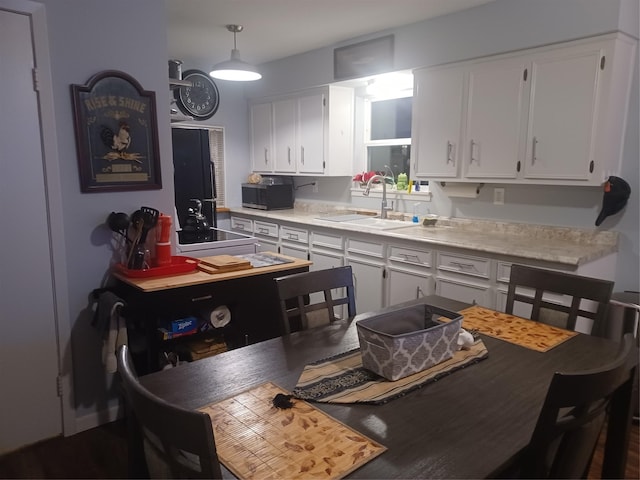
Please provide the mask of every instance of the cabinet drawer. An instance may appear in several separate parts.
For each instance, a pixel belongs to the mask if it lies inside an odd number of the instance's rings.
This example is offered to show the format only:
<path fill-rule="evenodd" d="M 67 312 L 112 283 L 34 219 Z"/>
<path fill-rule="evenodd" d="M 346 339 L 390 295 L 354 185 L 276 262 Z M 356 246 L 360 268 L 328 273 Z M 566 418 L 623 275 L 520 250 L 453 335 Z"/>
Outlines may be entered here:
<path fill-rule="evenodd" d="M 431 267 L 432 259 L 432 254 L 430 250 L 420 250 L 390 245 L 388 256 L 390 262 L 396 262 L 424 267 L 428 268 Z"/>
<path fill-rule="evenodd" d="M 236 217 L 232 216 L 230 220 L 231 220 L 231 229 L 234 230 L 250 233 L 253 233 L 253 224 L 252 220 L 243 218 Z"/>
<path fill-rule="evenodd" d="M 300 243 L 304 244 L 308 244 L 308 231 L 306 230 L 299 229 L 286 226 L 280 226 L 280 239 L 284 241 Z"/>
<path fill-rule="evenodd" d="M 466 275 L 488 279 L 490 276 L 490 260 L 484 258 L 467 256 L 456 254 L 452 254 L 440 252 L 438 255 L 438 270 L 460 273 Z"/>
<path fill-rule="evenodd" d="M 311 232 L 311 245 L 314 247 L 318 247 L 331 249 L 343 251 L 344 247 L 344 241 L 343 237 L 338 235 L 334 235 L 322 232 L 317 232 L 313 231 L 315 232 Z"/>
<path fill-rule="evenodd" d="M 376 243 L 362 240 L 358 239 L 349 238 L 347 241 L 347 247 L 346 249 L 348 253 L 374 257 L 379 258 L 384 258 L 384 245 L 380 243 Z"/>
<path fill-rule="evenodd" d="M 273 223 L 269 223 L 261 221 L 256 220 L 254 223 L 254 228 L 253 233 L 256 235 L 260 235 L 269 237 L 278 238 L 278 225 Z"/>

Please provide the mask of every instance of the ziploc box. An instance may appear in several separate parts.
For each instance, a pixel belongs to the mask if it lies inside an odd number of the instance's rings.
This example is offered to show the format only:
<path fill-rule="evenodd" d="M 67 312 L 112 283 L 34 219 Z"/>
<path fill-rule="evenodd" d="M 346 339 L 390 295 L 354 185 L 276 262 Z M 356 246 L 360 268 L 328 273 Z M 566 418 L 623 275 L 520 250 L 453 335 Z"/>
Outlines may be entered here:
<path fill-rule="evenodd" d="M 192 316 L 171 321 L 170 326 L 171 332 L 176 333 L 180 333 L 189 331 L 195 329 L 198 325 L 198 321 L 196 317 Z"/>
<path fill-rule="evenodd" d="M 403 304 L 385 309 L 379 312 L 369 312 L 355 317 L 360 346 L 363 367 L 389 380 L 393 381 L 421 371 L 451 358 L 458 349 L 457 340 L 463 318 L 460 314 L 439 308 L 425 303 L 408 305 Z M 443 322 L 442 317 L 451 319 Z"/>

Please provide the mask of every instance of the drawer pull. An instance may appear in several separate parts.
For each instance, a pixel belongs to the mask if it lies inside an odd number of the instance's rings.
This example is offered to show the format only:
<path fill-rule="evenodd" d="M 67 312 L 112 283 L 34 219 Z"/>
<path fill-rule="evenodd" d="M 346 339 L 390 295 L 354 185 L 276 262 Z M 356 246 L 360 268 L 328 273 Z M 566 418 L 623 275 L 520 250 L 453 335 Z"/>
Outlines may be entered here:
<path fill-rule="evenodd" d="M 233 226 L 235 227 L 234 228 L 238 230 L 245 230 L 245 225 L 243 224 L 237 224 Z"/>
<path fill-rule="evenodd" d="M 269 234 L 269 232 L 268 228 L 259 227 L 258 233 L 265 234 Z"/>
<path fill-rule="evenodd" d="M 401 254 L 404 258 L 405 261 L 413 261 L 418 263 L 422 263 L 418 255 L 414 254 L 410 254 L 405 253 Z"/>
<path fill-rule="evenodd" d="M 299 238 L 298 234 L 296 234 L 288 233 L 288 239 L 293 240 L 299 240 Z"/>
<path fill-rule="evenodd" d="M 479 271 L 474 264 L 470 263 L 454 262 L 450 262 L 451 265 L 456 266 L 462 270 L 469 269 L 479 272 Z"/>
<path fill-rule="evenodd" d="M 213 297 L 210 293 L 209 295 L 205 295 L 200 297 L 195 297 L 191 299 L 192 302 L 196 302 L 205 300 L 209 300 L 213 298 Z"/>

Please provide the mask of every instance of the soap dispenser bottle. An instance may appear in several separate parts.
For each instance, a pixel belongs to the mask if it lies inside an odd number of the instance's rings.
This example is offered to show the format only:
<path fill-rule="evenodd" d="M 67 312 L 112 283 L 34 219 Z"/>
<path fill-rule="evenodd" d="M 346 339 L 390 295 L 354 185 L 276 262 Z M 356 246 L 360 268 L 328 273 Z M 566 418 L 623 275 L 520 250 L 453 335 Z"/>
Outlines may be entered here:
<path fill-rule="evenodd" d="M 413 213 L 412 222 L 415 223 L 419 223 L 418 212 L 419 203 L 414 203 L 413 208 Z"/>

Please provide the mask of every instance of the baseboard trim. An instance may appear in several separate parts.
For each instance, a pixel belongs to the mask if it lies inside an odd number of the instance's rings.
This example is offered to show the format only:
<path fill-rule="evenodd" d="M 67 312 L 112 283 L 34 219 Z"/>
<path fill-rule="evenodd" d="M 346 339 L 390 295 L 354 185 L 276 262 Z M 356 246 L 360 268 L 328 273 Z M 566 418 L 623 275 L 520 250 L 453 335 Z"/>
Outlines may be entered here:
<path fill-rule="evenodd" d="M 123 418 L 124 414 L 123 409 L 118 405 L 117 405 L 76 418 L 76 433 L 91 429 L 114 421 L 118 419 Z"/>

